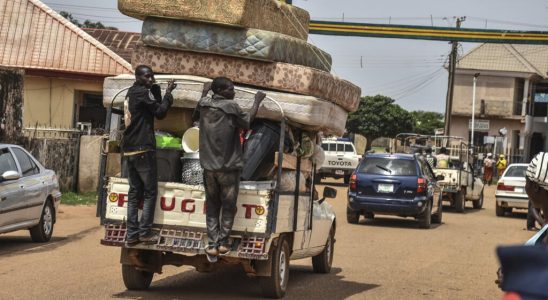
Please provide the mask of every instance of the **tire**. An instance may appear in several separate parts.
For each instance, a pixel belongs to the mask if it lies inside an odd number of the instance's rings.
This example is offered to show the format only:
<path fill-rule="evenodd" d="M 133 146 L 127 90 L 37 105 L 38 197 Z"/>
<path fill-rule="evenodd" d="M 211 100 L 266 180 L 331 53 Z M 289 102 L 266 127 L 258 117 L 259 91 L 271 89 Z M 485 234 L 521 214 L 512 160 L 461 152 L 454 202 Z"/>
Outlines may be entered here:
<path fill-rule="evenodd" d="M 269 298 L 273 298 L 278 299 L 284 297 L 286 291 L 289 278 L 289 261 L 290 255 L 288 242 L 284 239 L 282 237 L 278 244 L 274 250 L 271 259 L 272 268 L 271 269 L 271 276 L 267 277 L 260 277 L 259 280 L 263 296 Z"/>
<path fill-rule="evenodd" d="M 461 213 L 463 213 L 465 208 L 465 198 L 464 193 L 461 192 L 463 191 L 459 191 L 459 192 L 455 194 L 455 199 L 454 204 L 455 202 L 455 208 L 456 212 Z"/>
<path fill-rule="evenodd" d="M 497 217 L 501 217 L 505 215 L 505 209 L 502 207 L 497 203 L 495 203 L 496 207 L 496 215 Z"/>
<path fill-rule="evenodd" d="M 474 200 L 473 203 L 474 210 L 475 209 L 481 209 L 483 206 L 484 199 L 483 190 L 480 195 L 480 198 L 478 200 Z"/>
<path fill-rule="evenodd" d="M 432 216 L 431 222 L 436 224 L 440 224 L 442 223 L 443 211 L 441 196 L 440 197 L 438 211 L 437 213 Z"/>
<path fill-rule="evenodd" d="M 137 270 L 134 266 L 130 265 L 122 264 L 122 275 L 124 284 L 128 290 L 145 290 L 149 288 L 151 284 L 153 277 L 154 273 L 150 272 Z"/>
<path fill-rule="evenodd" d="M 360 214 L 358 211 L 354 211 L 347 207 L 347 214 L 346 212 L 347 218 L 347 222 L 350 224 L 358 224 L 359 222 Z"/>
<path fill-rule="evenodd" d="M 345 175 L 343 181 L 344 179 L 344 184 L 347 185 L 350 183 L 350 179 L 351 175 Z"/>
<path fill-rule="evenodd" d="M 330 273 L 332 265 L 334 250 L 334 230 L 332 226 L 326 244 L 326 246 L 322 252 L 316 256 L 312 257 L 312 261 L 313 271 L 316 273 L 325 274 Z"/>
<path fill-rule="evenodd" d="M 369 220 L 374 220 L 374 213 L 370 212 L 367 212 L 363 214 L 364 217 Z"/>
<path fill-rule="evenodd" d="M 432 206 L 430 202 L 427 202 L 427 207 L 426 207 L 424 212 L 419 217 L 418 221 L 419 223 L 419 227 L 423 229 L 429 229 L 431 228 L 432 218 Z"/>
<path fill-rule="evenodd" d="M 33 242 L 39 242 L 41 243 L 48 242 L 51 238 L 53 232 L 54 222 L 54 209 L 49 199 L 44 206 L 41 215 L 39 223 L 35 226 L 29 229 L 30 235 Z"/>

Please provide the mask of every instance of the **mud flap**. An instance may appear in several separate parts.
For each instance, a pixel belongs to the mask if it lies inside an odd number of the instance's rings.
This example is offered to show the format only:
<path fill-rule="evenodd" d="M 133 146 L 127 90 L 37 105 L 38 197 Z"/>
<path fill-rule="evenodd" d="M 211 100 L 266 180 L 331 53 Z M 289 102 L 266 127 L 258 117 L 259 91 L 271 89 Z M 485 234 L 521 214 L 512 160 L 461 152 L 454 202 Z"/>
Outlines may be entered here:
<path fill-rule="evenodd" d="M 135 266 L 137 269 L 150 272 L 161 274 L 163 265 L 162 258 L 162 252 L 158 251 L 140 250 L 141 249 L 128 248 L 122 247 L 121 252 L 120 263 L 122 264 Z"/>

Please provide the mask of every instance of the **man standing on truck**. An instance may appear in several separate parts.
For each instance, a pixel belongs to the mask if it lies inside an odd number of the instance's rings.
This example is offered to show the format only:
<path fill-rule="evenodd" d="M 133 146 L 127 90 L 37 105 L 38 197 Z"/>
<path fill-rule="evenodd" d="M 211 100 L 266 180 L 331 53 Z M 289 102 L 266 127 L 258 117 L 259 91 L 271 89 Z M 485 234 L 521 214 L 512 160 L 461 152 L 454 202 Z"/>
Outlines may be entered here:
<path fill-rule="evenodd" d="M 204 96 L 199 102 L 194 112 L 193 120 L 199 120 L 200 134 L 199 138 L 200 150 L 200 162 L 204 170 L 204 183 L 206 198 L 206 218 L 208 237 L 208 245 L 205 250 L 209 259 L 215 259 L 219 254 L 223 255 L 229 252 L 231 248 L 228 240 L 233 224 L 236 211 L 236 204 L 243 165 L 242 145 L 240 139 L 239 129 L 249 129 L 258 109 L 266 94 L 260 91 L 255 96 L 255 100 L 249 113 L 243 112 L 240 107 L 234 100 L 235 94 L 233 82 L 226 77 L 219 77 L 214 79 L 211 85 L 212 97 Z M 205 95 L 210 86 L 204 85 L 204 95 Z"/>
<path fill-rule="evenodd" d="M 127 165 L 128 178 L 129 184 L 127 218 L 127 232 L 126 245 L 132 246 L 141 242 L 147 244 L 156 244 L 159 235 L 152 233 L 152 228 L 158 190 L 156 148 L 154 129 L 154 118 L 164 119 L 173 102 L 172 90 L 177 87 L 173 80 L 169 81 L 164 97 L 162 99 L 160 86 L 155 83 L 154 73 L 149 66 L 141 65 L 136 68 L 135 73 L 136 80 L 133 86 L 128 90 L 124 107 L 126 128 L 122 140 L 122 147 L 123 157 Z M 143 200 L 142 214 L 139 222 L 138 218 L 138 208 L 141 200 Z"/>

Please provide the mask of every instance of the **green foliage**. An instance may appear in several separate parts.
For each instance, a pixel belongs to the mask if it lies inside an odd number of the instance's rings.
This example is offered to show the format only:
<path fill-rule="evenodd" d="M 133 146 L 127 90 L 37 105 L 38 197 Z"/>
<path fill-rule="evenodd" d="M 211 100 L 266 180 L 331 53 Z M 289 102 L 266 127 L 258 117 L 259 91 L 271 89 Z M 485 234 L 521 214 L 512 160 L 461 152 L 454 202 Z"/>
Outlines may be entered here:
<path fill-rule="evenodd" d="M 78 194 L 77 193 L 67 192 L 68 193 L 63 193 L 61 199 L 61 203 L 65 205 L 87 205 L 96 204 L 97 200 L 97 195 L 95 192 Z"/>
<path fill-rule="evenodd" d="M 414 133 L 428 135 L 434 135 L 436 129 L 444 127 L 444 118 L 443 114 L 435 112 L 421 111 L 412 111 L 411 114 L 413 118 L 414 126 Z"/>
<path fill-rule="evenodd" d="M 75 25 L 81 28 L 90 28 L 103 29 L 118 30 L 116 27 L 106 26 L 100 22 L 95 22 L 88 20 L 86 20 L 82 23 L 77 19 L 72 16 L 72 14 L 65 11 L 60 11 L 59 14 L 68 20 Z"/>
<path fill-rule="evenodd" d="M 372 141 L 380 137 L 395 137 L 398 133 L 407 132 L 412 132 L 414 123 L 412 115 L 407 111 L 396 104 L 394 100 L 388 97 L 380 95 L 370 96 L 362 97 L 360 104 L 357 111 L 349 114 L 347 125 L 348 132 L 352 133 L 361 134 L 367 138 L 367 144 L 366 149 L 370 149 Z"/>

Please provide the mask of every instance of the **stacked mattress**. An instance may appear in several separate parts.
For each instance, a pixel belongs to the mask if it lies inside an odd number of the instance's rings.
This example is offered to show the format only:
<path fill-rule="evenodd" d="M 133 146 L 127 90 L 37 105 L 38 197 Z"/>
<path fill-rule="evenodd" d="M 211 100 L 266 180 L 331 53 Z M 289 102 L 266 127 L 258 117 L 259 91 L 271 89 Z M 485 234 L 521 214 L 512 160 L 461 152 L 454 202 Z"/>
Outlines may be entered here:
<path fill-rule="evenodd" d="M 280 102 L 289 121 L 300 127 L 336 134 L 343 134 L 347 114 L 356 110 L 360 101 L 361 89 L 351 83 L 330 74 L 332 61 L 330 55 L 307 42 L 309 17 L 306 11 L 276 0 L 118 0 L 119 9 L 123 14 L 144 20 L 141 42 L 134 51 L 132 62 L 134 66 L 143 64 L 151 66 L 156 73 L 172 74 L 179 84 L 174 93 L 176 106 L 193 108 L 199 99 L 203 83 L 219 76 L 228 77 L 238 85 L 236 100 L 244 109 L 251 107 L 254 91 L 265 90 L 268 96 Z M 110 105 L 111 97 L 122 88 L 130 86 L 133 79 L 125 75 L 105 80 L 105 105 Z M 259 112 L 259 117 L 276 120 L 281 118 L 275 106 L 265 100 Z"/>

